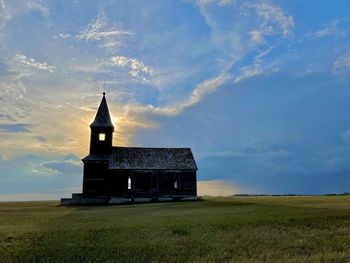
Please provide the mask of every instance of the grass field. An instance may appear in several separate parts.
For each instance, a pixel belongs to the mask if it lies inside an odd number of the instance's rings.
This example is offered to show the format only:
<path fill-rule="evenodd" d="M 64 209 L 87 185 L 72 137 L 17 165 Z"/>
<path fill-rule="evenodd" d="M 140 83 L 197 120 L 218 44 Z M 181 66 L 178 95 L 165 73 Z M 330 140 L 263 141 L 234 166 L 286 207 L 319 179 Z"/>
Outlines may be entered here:
<path fill-rule="evenodd" d="M 205 198 L 201 201 L 193 202 L 161 203 L 116 206 L 84 207 L 60 207 L 57 202 L 32 202 L 0 203 L 0 262 L 350 262 L 350 196 L 304 197 L 251 197 Z"/>

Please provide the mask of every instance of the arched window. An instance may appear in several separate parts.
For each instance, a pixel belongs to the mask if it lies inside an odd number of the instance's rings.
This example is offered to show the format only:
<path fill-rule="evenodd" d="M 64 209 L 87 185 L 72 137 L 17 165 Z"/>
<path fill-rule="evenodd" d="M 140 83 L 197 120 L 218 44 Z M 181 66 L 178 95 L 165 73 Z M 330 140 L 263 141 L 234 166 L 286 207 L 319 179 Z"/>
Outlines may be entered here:
<path fill-rule="evenodd" d="M 128 177 L 128 190 L 130 190 L 132 185 L 131 182 L 131 177 Z"/>

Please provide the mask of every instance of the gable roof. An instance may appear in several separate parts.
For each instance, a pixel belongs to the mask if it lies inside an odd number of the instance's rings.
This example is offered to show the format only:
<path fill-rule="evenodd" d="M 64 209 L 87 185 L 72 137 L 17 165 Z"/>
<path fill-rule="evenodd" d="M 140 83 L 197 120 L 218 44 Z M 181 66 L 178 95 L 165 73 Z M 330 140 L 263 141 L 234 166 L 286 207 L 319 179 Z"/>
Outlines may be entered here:
<path fill-rule="evenodd" d="M 104 161 L 108 162 L 110 158 L 110 154 L 90 154 L 88 155 L 81 160 L 83 161 Z"/>
<path fill-rule="evenodd" d="M 197 170 L 197 168 L 192 152 L 190 148 L 152 148 L 130 147 L 113 147 L 112 155 L 111 153 L 109 163 L 109 169 L 128 170 L 128 169 L 135 170 L 163 169 L 168 170 Z"/>
<path fill-rule="evenodd" d="M 90 127 L 110 127 L 114 129 L 114 127 L 112 123 L 108 107 L 107 102 L 105 97 L 105 93 L 103 93 L 103 97 L 100 104 L 94 120 L 91 124 Z"/>

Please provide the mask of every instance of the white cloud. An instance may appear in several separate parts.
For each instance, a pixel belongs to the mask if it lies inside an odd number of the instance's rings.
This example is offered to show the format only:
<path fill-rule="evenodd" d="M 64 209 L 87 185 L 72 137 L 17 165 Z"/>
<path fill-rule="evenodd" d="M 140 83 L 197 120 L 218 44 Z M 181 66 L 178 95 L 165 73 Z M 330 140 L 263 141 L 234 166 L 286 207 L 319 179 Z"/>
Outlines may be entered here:
<path fill-rule="evenodd" d="M 198 103 L 206 96 L 218 89 L 222 85 L 228 82 L 231 78 L 227 75 L 221 75 L 219 76 L 205 81 L 198 85 L 187 99 L 171 105 L 165 106 L 155 106 L 151 104 L 143 105 L 136 103 L 129 103 L 123 106 L 123 109 L 119 111 L 118 119 L 120 136 L 119 139 L 119 143 L 121 143 L 121 137 L 123 141 L 122 145 L 126 145 L 131 142 L 136 130 L 142 128 L 154 128 L 159 125 L 151 119 L 154 116 L 165 116 L 172 117 L 180 114 L 190 107 L 191 107 Z"/>
<path fill-rule="evenodd" d="M 50 12 L 46 5 L 41 2 L 42 1 L 39 1 L 35 2 L 30 2 L 26 4 L 27 8 L 30 10 L 34 10 L 40 12 L 43 16 L 48 17 L 50 14 Z"/>
<path fill-rule="evenodd" d="M 333 65 L 333 74 L 338 77 L 345 77 L 350 76 L 350 53 L 347 53 L 342 55 L 337 58 Z"/>
<path fill-rule="evenodd" d="M 283 9 L 279 6 L 272 3 L 268 1 L 259 1 L 255 2 L 247 2 L 243 3 L 241 7 L 244 13 L 249 14 L 249 10 L 254 10 L 260 19 L 261 20 L 260 24 L 257 29 L 249 32 L 251 40 L 254 44 L 261 44 L 266 36 L 269 36 L 281 33 L 284 37 L 290 35 L 291 30 L 294 26 L 294 20 L 292 16 L 286 15 Z"/>
<path fill-rule="evenodd" d="M 49 175 L 56 174 L 77 175 L 81 174 L 81 162 L 79 161 L 66 160 L 62 161 L 56 161 L 46 162 L 42 163 L 42 167 L 44 167 Z"/>
<path fill-rule="evenodd" d="M 267 1 L 259 1 L 255 3 L 247 2 L 242 5 L 242 7 L 249 9 L 251 8 L 255 10 L 258 15 L 262 18 L 263 22 L 263 29 L 268 32 L 273 29 L 272 27 L 279 28 L 282 32 L 284 36 L 290 34 L 290 30 L 294 27 L 294 20 L 292 16 L 286 15 L 283 9 L 279 6 L 271 3 Z"/>
<path fill-rule="evenodd" d="M 235 0 L 196 0 L 195 3 L 200 6 L 203 7 L 209 4 L 217 4 L 219 6 L 224 6 L 229 5 L 235 3 Z"/>
<path fill-rule="evenodd" d="M 107 17 L 104 12 L 100 12 L 95 20 L 89 24 L 87 26 L 77 37 L 80 39 L 84 39 L 89 42 L 90 40 L 100 42 L 99 47 L 104 48 L 110 51 L 115 51 L 121 46 L 123 37 L 133 34 L 133 33 L 129 31 L 123 30 L 121 25 L 111 25 Z"/>
<path fill-rule="evenodd" d="M 138 59 L 130 57 L 122 56 L 113 56 L 109 58 L 91 61 L 91 63 L 86 63 L 83 65 L 79 63 L 76 65 L 70 68 L 70 70 L 84 74 L 90 77 L 94 75 L 97 76 L 103 76 L 103 82 L 101 79 L 101 85 L 106 84 L 110 87 L 114 87 L 118 89 L 117 85 L 124 82 L 124 85 L 133 85 L 129 87 L 129 91 L 135 87 L 135 83 L 140 83 L 144 84 L 151 85 L 151 79 L 154 80 L 154 75 L 153 77 L 154 69 L 147 65 L 142 61 Z M 152 87 L 156 88 L 154 83 L 152 83 Z M 123 90 L 118 92 L 124 92 Z"/>
<path fill-rule="evenodd" d="M 322 28 L 314 33 L 310 33 L 309 36 L 312 38 L 321 38 L 329 36 L 342 37 L 346 36 L 350 31 L 348 28 L 348 20 L 346 19 L 336 19 L 322 25 Z"/>
<path fill-rule="evenodd" d="M 238 82 L 248 78 L 256 76 L 263 73 L 268 70 L 275 73 L 277 68 L 267 64 L 262 60 L 281 42 L 281 38 L 268 38 L 272 36 L 281 36 L 285 38 L 290 36 L 294 25 L 294 21 L 293 16 L 289 15 L 279 6 L 274 4 L 270 1 L 265 0 L 257 1 L 241 1 L 243 0 L 231 1 L 224 5 L 220 5 L 220 1 L 205 0 L 196 2 L 199 7 L 201 12 L 212 31 L 212 40 L 214 45 L 223 52 L 224 59 L 221 59 L 227 63 L 223 66 L 223 70 L 228 72 L 235 71 L 235 81 Z M 218 15 L 222 11 L 215 9 L 215 5 L 221 8 L 226 8 L 231 11 L 232 16 L 231 20 L 235 22 L 229 22 L 223 23 Z M 253 55 L 254 59 L 251 63 L 245 63 L 241 65 L 236 65 L 249 55 Z"/>
<path fill-rule="evenodd" d="M 63 77 L 74 82 L 76 93 L 69 98 L 59 98 L 58 93 L 62 94 L 66 89 L 63 81 L 55 85 L 60 89 L 50 90 L 51 96 L 44 88 L 40 93 L 40 103 L 41 109 L 51 109 L 57 117 L 64 115 L 70 116 L 68 103 L 62 107 L 67 110 L 57 110 L 52 107 L 42 105 L 43 103 L 59 105 L 68 102 L 74 103 L 77 107 L 91 103 L 91 97 L 87 99 L 87 93 L 94 94 L 101 89 L 100 83 L 115 83 L 107 85 L 114 102 L 121 101 L 124 106 L 119 105 L 118 114 L 128 120 L 127 124 L 136 130 L 140 127 L 152 127 L 152 115 L 174 116 L 182 113 L 190 107 L 195 105 L 230 81 L 237 82 L 262 74 L 266 67 L 260 60 L 264 56 L 262 51 L 258 63 L 255 59 L 251 64 L 238 65 L 250 51 L 253 56 L 261 49 L 247 46 L 248 32 L 256 30 L 256 42 L 265 41 L 260 29 L 254 20 L 253 26 L 249 25 L 250 30 L 246 30 L 245 24 L 252 19 L 239 15 L 241 5 L 238 5 L 238 16 L 232 15 L 232 22 L 227 28 L 214 10 L 206 10 L 207 20 L 213 30 L 213 43 L 208 43 L 215 51 L 219 51 L 219 55 L 212 59 L 211 72 L 215 72 L 212 78 L 205 80 L 202 75 L 196 85 L 186 83 L 186 79 L 194 80 L 199 76 L 203 66 L 195 65 L 195 61 L 185 65 L 180 64 L 185 57 L 180 57 L 173 68 L 169 69 L 166 65 L 156 66 L 157 71 L 138 58 L 130 56 L 117 49 L 132 32 L 124 29 L 121 24 L 114 24 L 107 17 L 105 13 L 101 12 L 75 37 L 85 41 L 93 41 L 100 47 L 112 51 L 118 50 L 118 54 L 109 54 L 98 57 L 102 53 L 94 54 L 88 54 L 88 59 L 77 56 L 75 61 L 64 67 L 60 67 Z M 1 95 L 5 91 L 13 97 L 13 105 L 17 104 L 17 98 L 24 97 L 22 103 L 27 102 L 28 113 L 34 108 L 37 97 L 33 99 L 32 89 L 35 93 L 39 89 L 32 84 L 58 82 L 52 79 L 48 80 L 47 76 L 55 77 L 45 71 L 54 72 L 57 67 L 22 54 L 17 54 L 10 69 L 15 81 L 1 82 Z M 156 82 L 158 77 L 162 74 L 161 70 L 172 73 L 166 79 L 170 79 L 177 73 L 176 79 L 181 79 L 181 85 L 189 86 L 177 89 L 171 81 L 163 85 L 170 87 L 161 89 Z M 222 8 L 232 8 L 242 1 L 227 1 L 208 1 Z M 265 15 L 263 20 L 267 20 L 277 28 L 276 22 L 271 22 L 273 19 Z M 140 99 L 145 89 L 150 99 L 144 100 Z M 66 38 L 73 37 L 69 34 L 62 33 L 55 37 Z M 189 97 L 182 99 L 176 99 L 182 95 L 185 89 Z M 23 8 L 39 9 L 39 5 L 25 6 Z M 169 101 L 167 97 L 173 97 L 170 103 L 158 104 L 156 103 Z M 49 138 L 56 138 L 56 134 L 44 134 Z M 33 83 L 26 77 L 35 74 Z M 46 121 L 54 126 L 54 117 Z M 148 92 L 150 88 L 158 87 L 157 91 Z M 128 92 L 126 97 L 118 95 L 124 92 Z M 235 26 L 243 28 L 236 30 L 230 30 Z M 61 32 L 72 33 L 60 27 Z M 143 105 L 144 101 L 155 104 Z M 84 44 L 78 40 L 77 46 Z M 35 118 L 42 117 L 38 112 Z M 20 94 L 15 96 L 14 90 Z M 134 120 L 142 122 L 135 124 Z M 254 10 L 255 6 L 248 9 Z M 279 29 L 284 33 L 285 29 Z M 35 117 L 27 117 L 31 120 Z M 240 46 L 235 44 L 241 42 Z M 252 16 L 257 16 L 252 12 Z M 58 98 L 60 102 L 54 100 Z M 230 73 L 234 71 L 238 73 Z"/>
<path fill-rule="evenodd" d="M 233 36 L 241 30 L 238 28 L 244 25 L 240 21 L 244 17 L 248 18 L 244 24 L 245 29 L 239 33 L 248 32 L 252 44 L 259 45 L 264 42 L 265 37 L 274 35 L 281 34 L 285 37 L 291 34 L 291 31 L 294 26 L 294 21 L 293 16 L 287 15 L 281 7 L 267 0 L 251 1 L 236 0 L 236 1 L 229 0 L 225 1 L 215 0 L 199 0 L 195 2 L 199 7 L 202 14 L 205 18 L 208 25 L 215 31 L 219 31 L 214 34 L 217 41 L 221 41 L 230 38 L 234 41 L 236 46 L 241 44 L 244 39 L 241 34 L 240 39 Z M 210 13 L 209 6 L 216 5 L 222 8 L 225 7 L 232 8 L 233 19 L 237 21 L 230 32 L 225 32 L 228 30 L 223 30 Z"/>
<path fill-rule="evenodd" d="M 4 0 L 0 0 L 0 29 L 5 26 L 5 25 L 7 22 L 11 17 L 7 10 L 5 5 L 5 1 Z"/>
<path fill-rule="evenodd" d="M 249 78 L 254 77 L 263 73 L 263 69 L 261 65 L 259 64 L 252 64 L 254 65 L 245 66 L 241 68 L 239 73 L 236 77 L 234 81 L 237 83 L 241 81 L 245 80 Z"/>
<path fill-rule="evenodd" d="M 183 107 L 187 108 L 188 107 L 196 104 L 202 100 L 205 96 L 210 94 L 214 92 L 230 79 L 230 78 L 227 74 L 223 74 L 219 76 L 218 77 L 203 81 L 203 82 L 194 89 L 189 99 L 184 103 L 183 102 Z"/>
<path fill-rule="evenodd" d="M 236 194 L 240 194 L 244 193 L 242 189 L 232 183 L 226 181 L 218 180 L 209 180 L 207 181 L 198 181 L 197 187 L 198 189 L 198 195 L 201 196 L 206 196 L 204 195 L 211 196 L 228 196 Z"/>
<path fill-rule="evenodd" d="M 47 64 L 49 63 L 44 62 L 42 63 L 37 61 L 33 58 L 28 58 L 26 55 L 22 54 L 16 54 L 16 60 L 20 63 L 26 66 L 40 70 L 43 70 L 48 71 L 52 73 L 56 68 L 57 67 Z"/>
<path fill-rule="evenodd" d="M 338 28 L 339 20 L 334 20 L 324 25 L 324 27 L 320 30 L 316 32 L 315 33 L 315 37 L 323 37 L 333 35 L 337 33 L 338 32 Z"/>
<path fill-rule="evenodd" d="M 255 30 L 254 30 L 250 32 L 249 33 L 250 37 L 252 42 L 257 45 L 263 43 L 264 39 L 263 34 L 264 36 L 263 32 Z"/>
<path fill-rule="evenodd" d="M 214 92 L 229 80 L 232 79 L 228 75 L 224 74 L 226 75 L 221 75 L 217 77 L 204 81 L 195 88 L 187 100 L 180 102 L 174 105 L 163 107 L 155 107 L 152 105 L 141 106 L 137 107 L 130 105 L 129 112 L 139 114 L 147 113 L 160 115 L 173 116 L 177 115 L 181 113 L 188 108 L 193 106 L 200 102 L 204 97 Z"/>
<path fill-rule="evenodd" d="M 146 77 L 152 73 L 153 69 L 142 62 L 134 58 L 130 58 L 123 56 L 115 56 L 111 58 L 111 65 L 114 66 L 120 67 L 124 67 L 128 69 L 129 73 L 132 77 L 139 77 L 143 79 L 144 80 L 146 80 L 145 76 Z"/>
<path fill-rule="evenodd" d="M 65 39 L 70 37 L 71 35 L 70 34 L 60 33 L 58 36 L 61 38 Z"/>

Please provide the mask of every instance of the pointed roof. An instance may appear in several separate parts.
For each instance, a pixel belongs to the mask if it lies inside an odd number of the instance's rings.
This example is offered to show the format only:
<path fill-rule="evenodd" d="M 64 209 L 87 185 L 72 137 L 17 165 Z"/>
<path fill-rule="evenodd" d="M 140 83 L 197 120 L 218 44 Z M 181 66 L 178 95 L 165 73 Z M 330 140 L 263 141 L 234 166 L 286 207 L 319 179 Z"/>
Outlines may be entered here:
<path fill-rule="evenodd" d="M 109 112 L 108 105 L 107 107 L 107 102 L 105 96 L 105 92 L 103 92 L 103 97 L 102 99 L 99 107 L 94 120 L 91 124 L 90 127 L 110 127 L 114 129 Z"/>

